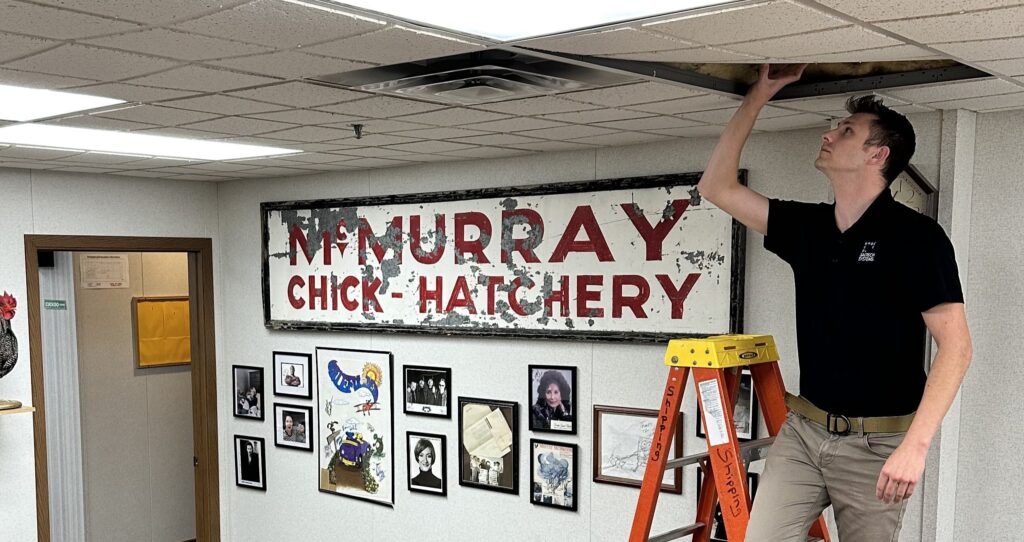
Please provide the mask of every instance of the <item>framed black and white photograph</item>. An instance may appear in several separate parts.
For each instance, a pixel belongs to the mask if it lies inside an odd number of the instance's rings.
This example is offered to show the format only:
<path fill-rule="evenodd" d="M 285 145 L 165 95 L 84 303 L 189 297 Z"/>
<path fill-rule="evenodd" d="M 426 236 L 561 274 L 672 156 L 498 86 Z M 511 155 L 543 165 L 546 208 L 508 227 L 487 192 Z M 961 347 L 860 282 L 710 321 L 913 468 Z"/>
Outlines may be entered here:
<path fill-rule="evenodd" d="M 447 418 L 451 418 L 451 368 L 405 365 L 404 370 L 404 413 Z"/>
<path fill-rule="evenodd" d="M 265 443 L 264 438 L 243 435 L 234 435 L 235 447 L 235 463 L 236 485 L 266 491 L 266 486 L 265 474 L 266 470 Z"/>
<path fill-rule="evenodd" d="M 578 501 L 575 497 L 575 487 L 578 470 L 578 446 L 574 444 L 554 442 L 536 439 L 530 439 L 530 459 L 531 487 L 530 502 L 535 505 L 546 506 L 574 511 L 578 510 Z"/>
<path fill-rule="evenodd" d="M 728 542 L 727 534 L 720 504 L 720 502 L 716 504 L 712 520 L 711 535 L 710 542 Z M 747 477 L 748 493 L 751 504 L 752 503 L 757 490 L 759 479 L 759 474 L 747 472 Z M 697 494 L 699 495 L 703 480 L 703 471 L 698 464 L 697 471 Z"/>
<path fill-rule="evenodd" d="M 312 355 L 304 353 L 282 352 L 274 351 L 273 356 L 274 388 L 274 395 L 299 397 L 308 399 L 312 398 Z"/>
<path fill-rule="evenodd" d="M 262 367 L 233 365 L 234 413 L 235 417 L 264 420 L 264 371 Z"/>
<path fill-rule="evenodd" d="M 529 365 L 529 391 L 531 399 L 530 408 L 529 427 L 530 431 L 576 434 L 576 417 L 574 397 L 577 381 L 575 367 L 561 366 Z"/>
<path fill-rule="evenodd" d="M 594 482 L 641 487 L 659 413 L 657 410 L 612 406 L 594 405 L 594 445 L 593 478 Z M 682 467 L 665 471 L 661 487 L 662 492 L 682 494 Z M 680 412 L 668 458 L 680 458 L 683 450 L 683 414 Z"/>
<path fill-rule="evenodd" d="M 409 491 L 428 493 L 443 496 L 447 496 L 447 485 L 446 436 L 439 434 L 431 434 L 412 432 L 407 432 L 407 445 L 409 462 L 408 475 L 408 487 Z"/>
<path fill-rule="evenodd" d="M 757 437 L 758 417 L 758 404 L 751 374 L 749 369 L 743 369 L 739 382 L 739 391 L 737 401 L 733 413 L 735 430 L 738 440 L 743 442 L 753 440 Z M 705 438 L 705 430 L 700 409 L 698 409 L 696 419 L 696 437 Z"/>
<path fill-rule="evenodd" d="M 275 446 L 304 450 L 313 452 L 311 431 L 312 407 L 308 406 L 274 403 Z"/>
<path fill-rule="evenodd" d="M 459 485 L 495 491 L 518 494 L 518 429 L 518 402 L 459 397 L 458 403 L 459 415 Z"/>

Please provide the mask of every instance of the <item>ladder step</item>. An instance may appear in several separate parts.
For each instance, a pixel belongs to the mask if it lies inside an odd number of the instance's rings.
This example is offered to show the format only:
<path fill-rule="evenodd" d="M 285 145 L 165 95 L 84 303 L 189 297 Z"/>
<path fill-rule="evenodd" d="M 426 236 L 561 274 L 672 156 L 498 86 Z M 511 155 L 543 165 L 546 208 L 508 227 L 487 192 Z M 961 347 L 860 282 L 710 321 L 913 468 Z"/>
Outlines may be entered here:
<path fill-rule="evenodd" d="M 767 437 L 765 438 L 740 443 L 740 452 L 743 459 L 746 463 L 766 458 L 768 449 L 774 441 L 776 437 Z M 677 468 L 697 463 L 709 457 L 709 453 L 706 451 L 699 453 L 690 455 L 679 458 L 666 461 L 666 470 Z"/>
<path fill-rule="evenodd" d="M 654 536 L 648 538 L 648 542 L 665 542 L 693 534 L 697 531 L 705 526 L 705 524 L 701 522 L 697 522 L 697 523 L 679 528 Z"/>

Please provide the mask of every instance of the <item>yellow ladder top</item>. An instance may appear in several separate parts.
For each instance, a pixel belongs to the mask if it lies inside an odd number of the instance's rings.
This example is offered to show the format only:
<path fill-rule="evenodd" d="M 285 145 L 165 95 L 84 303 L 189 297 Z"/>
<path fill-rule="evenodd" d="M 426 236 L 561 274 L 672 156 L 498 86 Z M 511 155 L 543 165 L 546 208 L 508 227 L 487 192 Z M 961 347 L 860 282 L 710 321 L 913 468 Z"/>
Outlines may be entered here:
<path fill-rule="evenodd" d="M 724 368 L 745 366 L 753 364 L 778 361 L 779 357 L 774 339 L 771 335 L 750 335 L 730 334 L 697 339 L 676 339 L 670 341 L 665 354 L 665 364 L 669 366 L 681 366 L 711 368 Z"/>

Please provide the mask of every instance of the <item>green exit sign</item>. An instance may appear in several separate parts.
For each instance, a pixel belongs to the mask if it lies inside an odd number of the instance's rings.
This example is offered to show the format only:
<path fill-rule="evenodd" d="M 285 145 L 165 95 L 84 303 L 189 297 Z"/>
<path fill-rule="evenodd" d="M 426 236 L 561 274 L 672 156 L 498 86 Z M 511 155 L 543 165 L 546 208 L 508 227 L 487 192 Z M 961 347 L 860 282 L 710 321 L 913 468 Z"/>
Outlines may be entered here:
<path fill-rule="evenodd" d="M 42 307 L 46 310 L 67 310 L 67 304 L 65 300 L 53 300 L 45 299 Z"/>

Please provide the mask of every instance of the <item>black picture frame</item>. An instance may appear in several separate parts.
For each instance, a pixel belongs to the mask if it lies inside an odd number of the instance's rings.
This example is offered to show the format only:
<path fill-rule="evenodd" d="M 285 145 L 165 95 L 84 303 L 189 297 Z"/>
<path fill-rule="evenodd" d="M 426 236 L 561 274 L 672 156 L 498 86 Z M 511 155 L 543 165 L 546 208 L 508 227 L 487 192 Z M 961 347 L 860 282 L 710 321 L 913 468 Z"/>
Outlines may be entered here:
<path fill-rule="evenodd" d="M 274 395 L 310 399 L 312 398 L 313 379 L 312 374 L 312 354 L 292 352 L 275 351 L 272 353 L 274 382 Z M 284 383 L 288 376 L 284 373 L 293 365 L 301 365 L 301 384 L 294 386 Z"/>
<path fill-rule="evenodd" d="M 409 452 L 408 458 L 407 485 L 409 491 L 429 494 L 443 497 L 447 497 L 447 444 L 445 435 L 407 431 L 406 448 Z M 440 476 L 434 473 L 433 478 L 437 478 L 439 483 L 438 488 L 433 488 L 428 485 L 433 480 L 427 480 L 423 482 L 413 482 L 421 475 L 413 476 L 414 468 L 418 463 L 415 450 L 421 440 L 427 440 L 434 450 L 435 456 L 431 469 L 432 473 L 439 472 Z M 439 465 L 439 469 L 432 468 Z M 417 444 L 413 444 L 415 438 Z"/>
<path fill-rule="evenodd" d="M 403 410 L 404 414 L 451 419 L 452 377 L 451 368 L 427 366 L 405 365 L 403 369 Z M 415 402 L 410 403 L 410 393 L 416 394 L 410 391 L 410 375 L 415 379 L 418 391 L 418 377 L 425 376 L 428 384 L 431 377 L 444 379 L 445 385 L 445 391 L 441 400 L 442 405 L 426 401 L 421 403 Z M 440 390 L 440 385 L 436 380 L 433 385 Z"/>
<path fill-rule="evenodd" d="M 481 489 L 519 495 L 519 435 L 518 402 L 468 397 L 458 397 L 458 425 L 459 485 Z M 478 405 L 491 409 L 491 415 L 498 410 L 511 430 L 511 443 L 510 450 L 497 459 L 477 456 L 467 450 L 465 438 L 467 422 L 471 424 L 470 429 L 479 429 L 478 423 L 484 422 L 483 418 L 475 419 L 466 417 L 468 407 L 474 407 Z M 473 408 L 474 416 L 482 410 Z M 480 482 L 481 477 L 486 478 L 487 483 Z"/>
<path fill-rule="evenodd" d="M 236 486 L 252 489 L 266 491 L 266 449 L 265 440 L 260 437 L 235 434 L 234 439 L 234 445 L 235 451 L 234 455 L 235 475 Z M 253 445 L 253 454 L 258 455 L 247 465 L 244 461 L 245 451 L 241 446 Z M 259 467 L 253 476 L 252 467 Z"/>
<path fill-rule="evenodd" d="M 720 502 L 716 502 L 715 509 L 712 518 L 711 533 L 710 542 L 728 542 L 724 521 L 720 505 Z M 747 472 L 747 480 L 748 494 L 751 504 L 756 494 L 760 475 L 757 473 Z M 703 470 L 698 463 L 697 470 L 697 476 L 696 495 L 700 495 L 700 491 L 703 481 Z"/>
<path fill-rule="evenodd" d="M 576 411 L 577 379 L 577 368 L 573 366 L 539 365 L 530 364 L 528 372 L 528 396 L 530 400 L 528 411 L 530 431 L 545 433 L 554 433 L 572 435 L 577 434 L 578 416 Z M 547 377 L 548 372 L 552 372 L 556 375 L 553 382 L 548 382 L 547 386 L 555 385 L 561 388 L 558 378 L 569 387 L 568 400 L 564 391 L 560 390 L 562 405 L 554 412 L 562 412 L 567 419 L 556 420 L 552 419 L 552 410 L 543 404 L 544 397 L 541 393 L 540 387 Z M 569 378 L 565 379 L 565 373 L 569 373 Z"/>
<path fill-rule="evenodd" d="M 576 490 L 578 485 L 579 459 L 579 448 L 577 444 L 550 441 L 539 439 L 530 439 L 530 500 L 531 504 L 573 511 L 578 511 L 578 500 Z M 538 471 L 543 472 L 561 457 L 545 459 L 543 451 L 538 447 L 559 448 L 569 451 L 571 457 L 564 473 L 568 478 L 561 482 L 562 487 L 554 490 L 551 495 L 546 495 L 545 488 L 551 485 L 550 481 L 546 484 L 541 479 L 544 474 L 539 475 Z M 555 464 L 553 470 L 558 470 Z M 557 500 L 562 500 L 560 505 Z M 562 497 L 559 499 L 559 491 Z M 569 503 L 565 504 L 566 499 Z"/>
<path fill-rule="evenodd" d="M 648 419 L 652 424 L 656 422 L 660 414 L 658 410 L 604 405 L 593 405 L 593 482 L 641 488 L 648 457 L 647 450 L 643 449 L 644 441 L 649 446 L 651 440 L 649 436 L 641 437 L 635 434 L 624 453 L 612 455 L 612 449 L 623 443 L 614 443 L 605 438 L 602 429 L 604 425 L 603 418 L 607 415 L 609 420 L 617 416 Z M 673 437 L 670 459 L 682 458 L 683 448 L 684 416 L 680 411 Z M 672 468 L 671 483 L 662 483 L 660 489 L 661 493 L 683 494 L 682 467 Z M 630 477 L 624 476 L 622 472 L 607 472 L 606 466 L 615 469 L 624 462 L 627 464 L 627 471 L 635 473 Z M 610 458 L 609 465 L 605 466 L 605 461 Z"/>
<path fill-rule="evenodd" d="M 750 369 L 743 369 L 740 376 L 739 383 L 740 390 L 733 411 L 737 439 L 741 443 L 757 439 L 758 429 L 759 405 Z M 697 408 L 695 433 L 698 438 L 706 438 L 703 425 L 701 408 Z M 744 423 L 749 424 L 748 430 L 744 431 Z"/>
<path fill-rule="evenodd" d="M 281 403 L 275 402 L 273 406 L 274 441 L 276 447 L 286 448 L 313 452 L 314 433 L 313 428 L 313 413 L 312 406 Z M 284 415 L 289 414 L 293 417 L 293 436 L 294 440 L 290 440 L 285 433 L 285 421 Z M 297 413 L 301 413 L 302 417 L 300 422 L 297 415 Z M 300 423 L 302 431 L 298 431 Z M 299 440 L 300 435 L 303 439 Z"/>
<path fill-rule="evenodd" d="M 239 365 L 232 365 L 233 387 L 233 413 L 234 417 L 257 420 L 265 420 L 265 409 L 266 403 L 264 371 L 262 367 Z M 253 403 L 253 399 L 250 395 L 250 389 L 255 389 L 255 407 Z"/>

